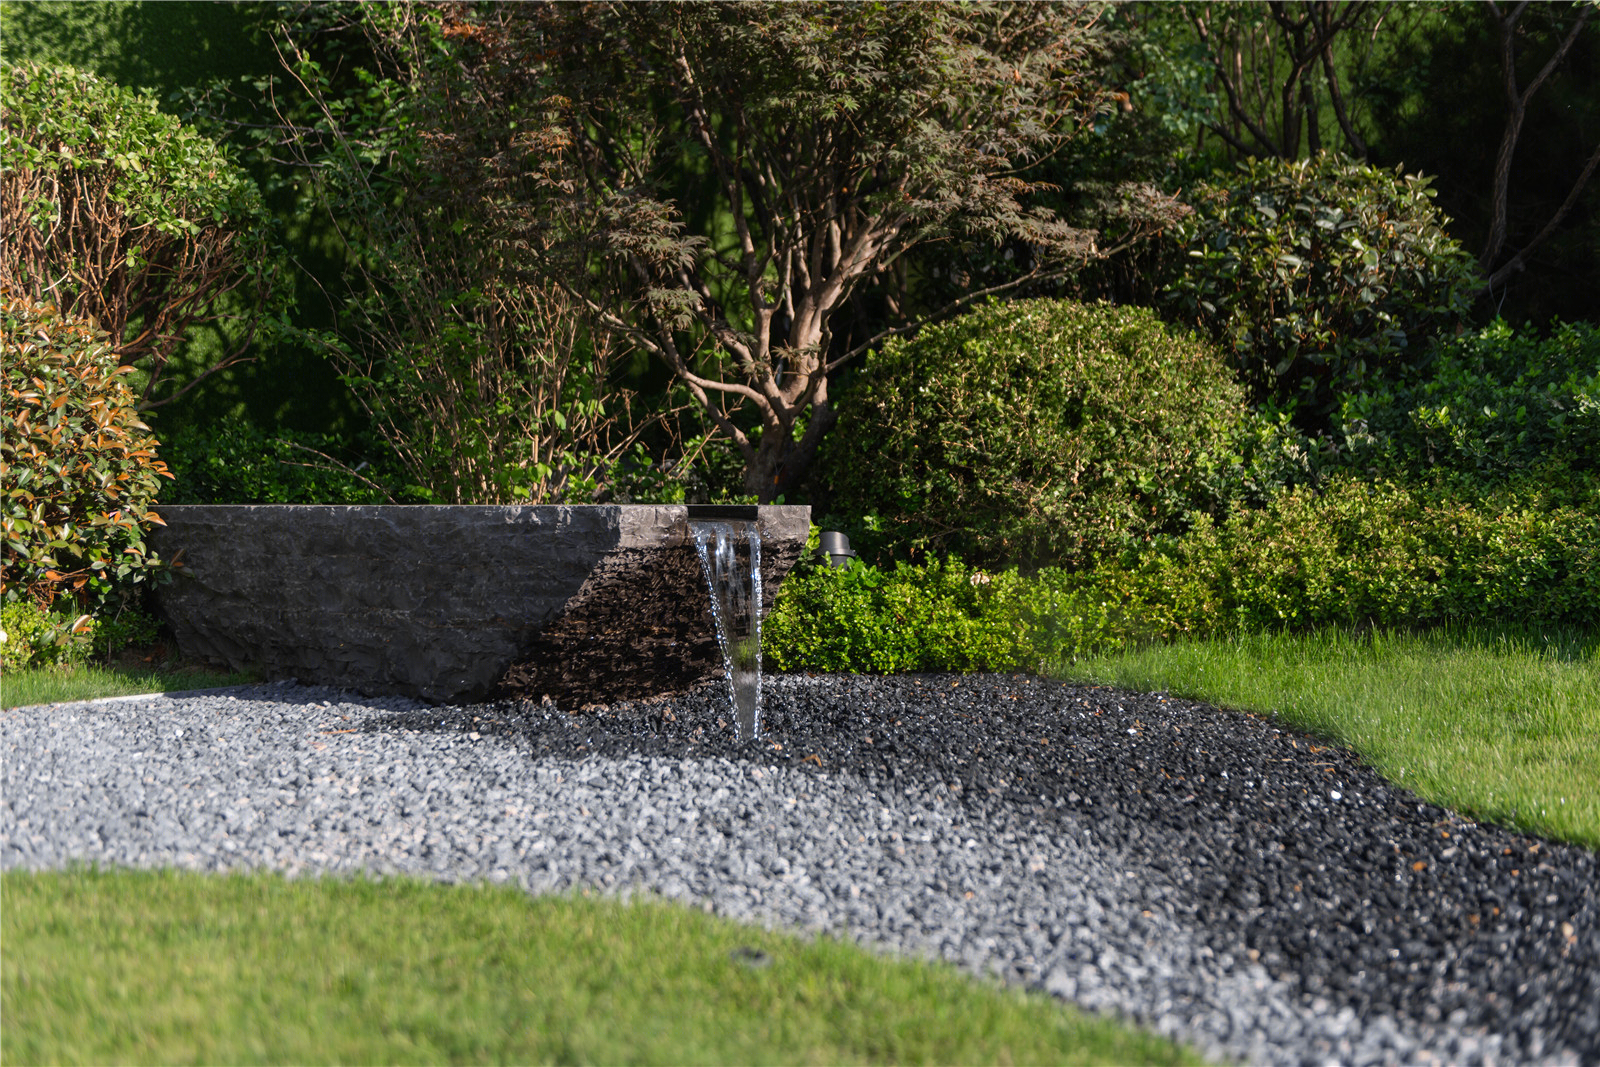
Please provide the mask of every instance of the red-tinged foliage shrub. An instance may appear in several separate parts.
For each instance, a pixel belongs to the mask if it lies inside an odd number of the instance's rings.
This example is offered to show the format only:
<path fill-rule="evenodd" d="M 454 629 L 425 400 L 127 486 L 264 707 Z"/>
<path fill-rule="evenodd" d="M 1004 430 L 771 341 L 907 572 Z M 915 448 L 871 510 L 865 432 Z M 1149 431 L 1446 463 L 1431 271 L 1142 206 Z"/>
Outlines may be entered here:
<path fill-rule="evenodd" d="M 0 291 L 0 345 L 3 349 L 4 416 L 0 420 L 0 462 L 5 474 L 0 489 L 0 518 L 3 522 L 3 566 L 0 570 L 0 599 L 7 603 L 30 600 L 47 609 L 65 595 L 86 615 L 122 598 L 162 568 L 162 562 L 145 547 L 145 529 L 162 521 L 153 508 L 162 478 L 171 476 L 156 454 L 157 442 L 136 412 L 136 400 L 125 379 L 132 369 L 119 364 L 105 335 L 86 323 L 65 318 L 55 308 L 6 289 Z"/>

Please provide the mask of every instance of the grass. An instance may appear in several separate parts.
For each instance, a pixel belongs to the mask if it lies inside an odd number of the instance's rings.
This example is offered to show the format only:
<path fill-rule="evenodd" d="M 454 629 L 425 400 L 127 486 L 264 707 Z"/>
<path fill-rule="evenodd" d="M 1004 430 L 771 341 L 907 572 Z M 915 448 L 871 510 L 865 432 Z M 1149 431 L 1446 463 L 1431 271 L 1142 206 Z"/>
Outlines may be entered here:
<path fill-rule="evenodd" d="M 76 870 L 2 875 L 4 1058 L 15 1063 L 892 1063 L 1199 1063 L 1199 1059 L 1164 1041 L 1062 1006 L 1047 997 L 981 984 L 945 966 L 885 958 L 826 938 L 807 940 L 741 926 L 674 905 L 565 897 L 536 899 L 511 888 L 439 885 L 410 880 L 290 880 L 270 874 L 211 876 L 176 871 Z"/>
<path fill-rule="evenodd" d="M 7 708 L 62 702 L 91 700 L 105 697 L 210 688 L 246 684 L 256 679 L 246 675 L 221 673 L 194 668 L 180 669 L 107 667 L 93 664 L 81 664 L 60 668 L 38 668 L 6 672 L 0 679 L 0 707 Z"/>
<path fill-rule="evenodd" d="M 1432 801 L 1480 820 L 1600 849 L 1600 632 L 1566 631 L 1545 634 L 1508 627 L 1416 632 L 1376 631 L 1357 636 L 1339 630 L 1306 635 L 1263 635 L 1156 646 L 1065 664 L 1052 673 L 1068 679 L 1178 695 L 1275 716 L 1277 721 L 1350 747 L 1386 777 Z"/>

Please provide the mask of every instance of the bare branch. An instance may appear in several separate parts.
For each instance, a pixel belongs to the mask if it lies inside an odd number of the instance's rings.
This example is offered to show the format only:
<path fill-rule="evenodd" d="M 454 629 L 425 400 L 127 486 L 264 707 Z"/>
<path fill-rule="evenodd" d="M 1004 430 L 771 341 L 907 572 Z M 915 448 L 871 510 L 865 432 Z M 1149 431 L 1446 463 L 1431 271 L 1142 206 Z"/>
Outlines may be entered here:
<path fill-rule="evenodd" d="M 1524 121 L 1528 103 L 1564 58 L 1593 12 L 1593 8 L 1586 6 L 1549 59 L 1525 89 L 1519 89 L 1516 74 L 1515 25 L 1527 9 L 1530 0 L 1522 0 L 1507 14 L 1502 14 L 1499 5 L 1490 0 L 1488 7 L 1499 29 L 1502 82 L 1507 99 L 1508 114 L 1495 164 L 1492 194 L 1491 222 L 1484 249 L 1479 258 L 1480 266 L 1487 272 L 1505 248 L 1508 233 L 1511 165 Z M 1569 203 L 1594 170 L 1591 162 L 1568 199 Z M 1565 203 L 1557 214 L 1562 218 L 1570 208 Z M 1542 240 L 1546 234 L 1542 232 L 1536 240 Z M 1504 277 L 1499 270 L 1495 276 Z"/>
<path fill-rule="evenodd" d="M 1529 254 L 1557 231 L 1560 224 L 1575 205 L 1581 193 L 1600 165 L 1600 144 L 1597 144 L 1563 202 L 1539 233 L 1489 276 L 1485 283 L 1475 294 L 1475 298 L 1488 295 L 1512 274 L 1523 269 Z"/>

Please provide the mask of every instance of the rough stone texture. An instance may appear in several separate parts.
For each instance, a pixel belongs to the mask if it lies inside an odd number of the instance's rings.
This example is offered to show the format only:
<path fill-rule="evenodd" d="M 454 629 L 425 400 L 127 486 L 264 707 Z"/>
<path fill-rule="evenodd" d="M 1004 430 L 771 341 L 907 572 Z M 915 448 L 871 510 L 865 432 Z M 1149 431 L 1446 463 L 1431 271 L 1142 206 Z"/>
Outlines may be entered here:
<path fill-rule="evenodd" d="M 488 693 L 554 695 L 600 686 L 601 696 L 650 696 L 691 683 L 720 668 L 704 586 L 683 505 L 622 505 L 489 507 L 287 506 L 167 506 L 154 538 L 156 550 L 182 564 L 176 579 L 159 592 L 159 607 L 188 657 L 372 693 L 398 693 L 440 702 L 476 698 Z M 761 507 L 764 580 L 770 601 L 779 581 L 800 555 L 809 526 L 809 507 Z"/>

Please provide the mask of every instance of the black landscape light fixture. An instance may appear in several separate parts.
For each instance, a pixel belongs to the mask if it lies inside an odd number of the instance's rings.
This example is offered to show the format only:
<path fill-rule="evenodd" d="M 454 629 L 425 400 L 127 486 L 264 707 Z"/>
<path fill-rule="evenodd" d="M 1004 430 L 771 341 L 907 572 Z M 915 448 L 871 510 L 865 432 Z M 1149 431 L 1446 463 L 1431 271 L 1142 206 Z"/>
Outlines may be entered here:
<path fill-rule="evenodd" d="M 821 533 L 820 538 L 821 550 L 829 556 L 831 566 L 835 568 L 847 568 L 852 558 L 857 558 L 857 553 L 851 550 L 847 536 L 841 532 L 828 530 Z"/>

